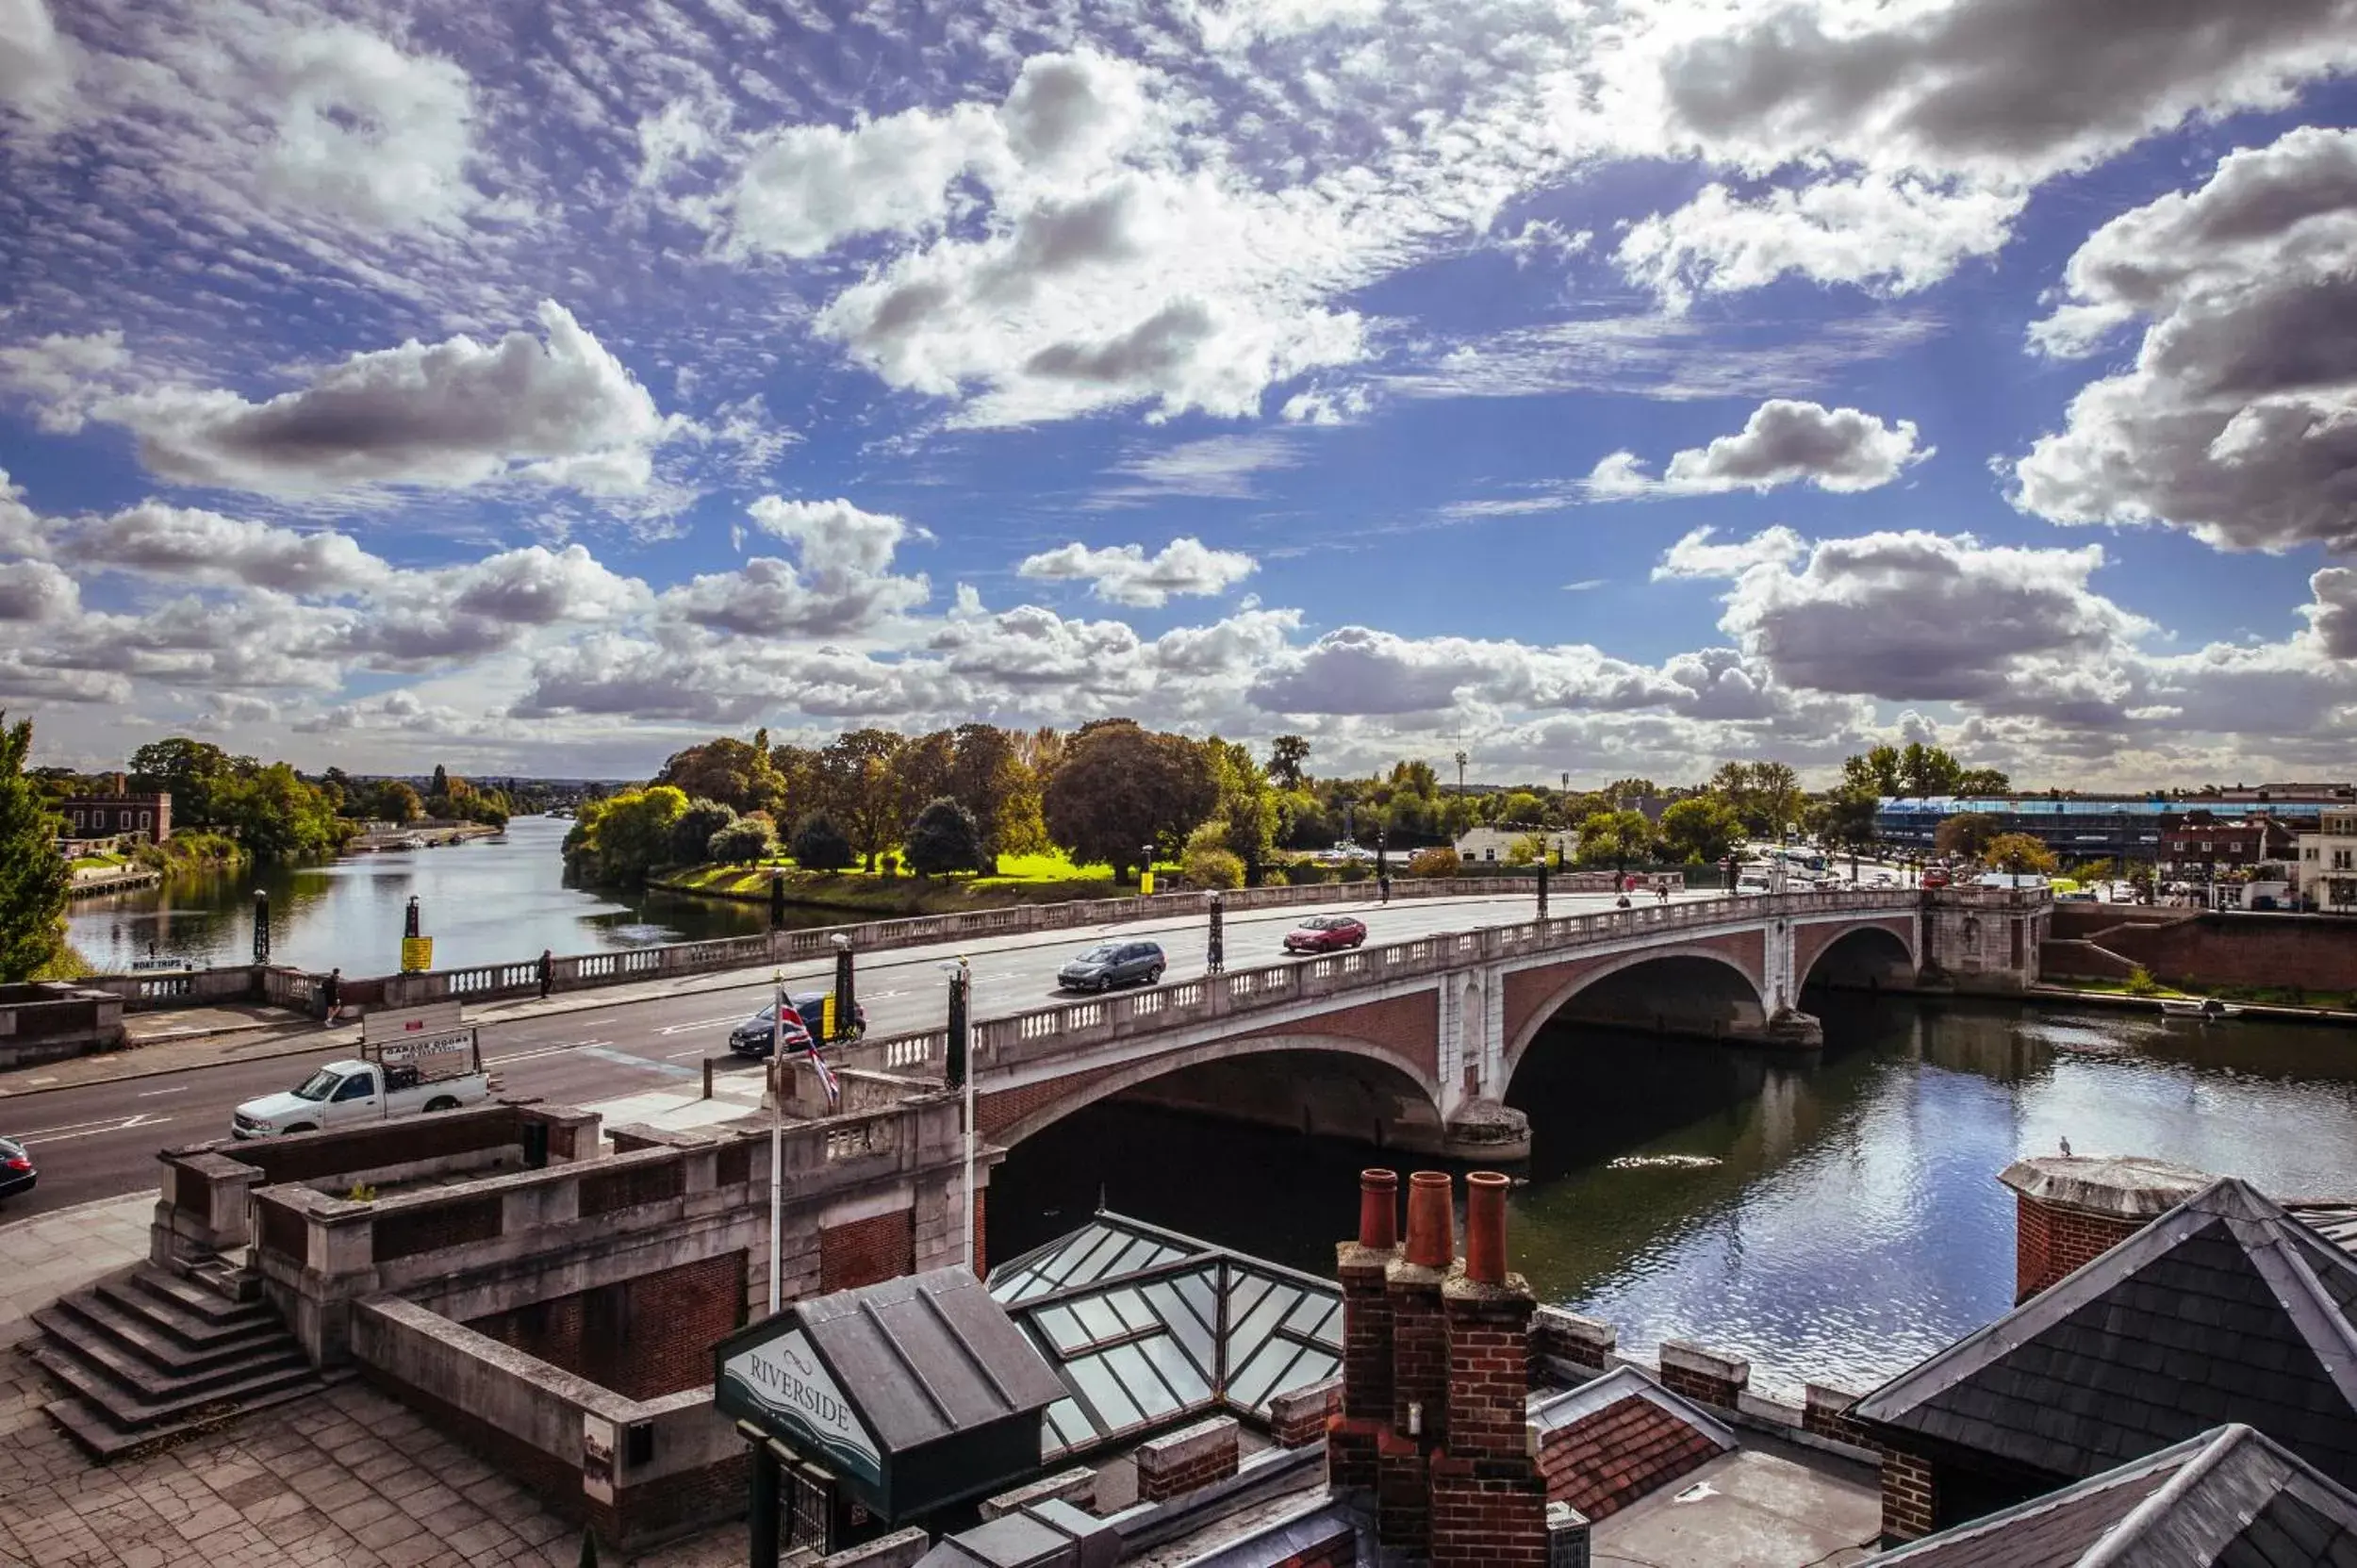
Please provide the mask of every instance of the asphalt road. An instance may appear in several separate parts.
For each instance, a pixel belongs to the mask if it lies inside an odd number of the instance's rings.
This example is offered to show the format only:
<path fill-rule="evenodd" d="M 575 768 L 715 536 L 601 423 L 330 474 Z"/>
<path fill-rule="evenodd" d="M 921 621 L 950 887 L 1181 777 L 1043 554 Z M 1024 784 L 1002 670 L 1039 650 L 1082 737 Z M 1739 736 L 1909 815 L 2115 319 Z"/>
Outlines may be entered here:
<path fill-rule="evenodd" d="M 9 1096 L 0 1106 L 0 1131 L 27 1143 L 41 1174 L 36 1193 L 0 1206 L 0 1223 L 153 1186 L 157 1149 L 225 1137 L 237 1103 L 300 1083 L 321 1063 L 354 1054 L 341 1041 L 309 1053 L 195 1068 L 173 1074 Z M 701 1058 L 725 1053 L 727 1032 L 767 1000 L 769 978 L 756 969 L 740 985 L 486 1025 L 481 1039 L 486 1064 L 502 1075 L 503 1093 L 585 1105 L 701 1078 Z M 1233 969 L 1279 960 L 1281 936 L 1304 915 L 1348 909 L 1367 921 L 1371 945 L 1527 918 L 1532 900 L 1518 897 L 1244 913 L 1226 920 L 1227 965 Z M 875 1034 L 913 1031 L 937 1023 L 946 1014 L 946 980 L 936 966 L 960 950 L 948 945 L 875 955 L 860 963 L 857 994 Z M 974 1014 L 980 1019 L 1066 1000 L 1054 988 L 1055 971 L 1096 935 L 1077 928 L 1018 947 L 974 954 Z M 1170 980 L 1187 979 L 1203 968 L 1208 933 L 1201 919 L 1121 924 L 1098 928 L 1102 934 L 1158 939 L 1170 956 Z M 1611 907 L 1611 895 L 1552 896 L 1551 913 L 1567 914 Z M 787 966 L 788 981 L 828 983 L 832 966 L 823 964 Z"/>

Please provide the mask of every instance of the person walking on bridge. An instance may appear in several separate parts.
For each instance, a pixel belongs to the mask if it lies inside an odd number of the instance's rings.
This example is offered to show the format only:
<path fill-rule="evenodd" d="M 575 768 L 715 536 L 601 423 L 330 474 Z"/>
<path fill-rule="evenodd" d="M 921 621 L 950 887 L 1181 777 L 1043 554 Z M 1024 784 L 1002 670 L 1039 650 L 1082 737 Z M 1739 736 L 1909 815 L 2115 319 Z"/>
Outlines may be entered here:
<path fill-rule="evenodd" d="M 340 1008 L 340 968 L 337 967 L 320 982 L 319 990 L 322 1007 L 322 1028 L 333 1028 L 337 1023 Z"/>

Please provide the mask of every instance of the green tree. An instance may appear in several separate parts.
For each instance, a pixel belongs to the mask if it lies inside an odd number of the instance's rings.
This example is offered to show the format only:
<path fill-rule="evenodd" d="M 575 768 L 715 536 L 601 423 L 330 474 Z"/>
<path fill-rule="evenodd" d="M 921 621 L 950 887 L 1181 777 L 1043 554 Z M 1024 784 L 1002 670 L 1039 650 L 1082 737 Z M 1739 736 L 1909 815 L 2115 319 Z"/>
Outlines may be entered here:
<path fill-rule="evenodd" d="M 1867 790 L 1880 796 L 1896 796 L 1901 793 L 1900 754 L 1897 749 L 1887 744 L 1877 746 L 1861 755 L 1854 755 L 1845 759 L 1843 766 L 1843 787 Z"/>
<path fill-rule="evenodd" d="M 451 794 L 450 780 L 445 767 L 437 763 L 434 769 L 428 793 L 429 797 L 447 797 Z"/>
<path fill-rule="evenodd" d="M 1935 849 L 1941 853 L 1977 859 L 1998 835 L 1996 818 L 1977 813 L 1959 813 L 1944 818 L 1935 832 Z"/>
<path fill-rule="evenodd" d="M 1202 743 L 1204 758 L 1216 788 L 1214 818 L 1224 824 L 1222 848 L 1236 857 L 1249 878 L 1269 860 L 1275 845 L 1278 819 L 1277 794 L 1248 747 L 1213 736 Z"/>
<path fill-rule="evenodd" d="M 816 871 L 839 871 L 852 865 L 855 857 L 850 841 L 827 815 L 813 812 L 804 817 L 793 833 L 791 848 L 796 864 L 803 869 Z"/>
<path fill-rule="evenodd" d="M 7 727 L 5 711 L 0 711 L 0 982 L 22 983 L 48 967 L 63 951 L 64 915 L 71 872 L 55 841 L 64 823 L 46 809 L 39 786 L 25 774 L 34 729 L 28 718 Z"/>
<path fill-rule="evenodd" d="M 1616 870 L 1624 870 L 1630 861 L 1650 858 L 1656 834 L 1652 824 L 1640 813 L 1631 809 L 1593 813 L 1579 823 L 1576 855 L 1581 865 L 1591 867 L 1610 866 Z"/>
<path fill-rule="evenodd" d="M 738 818 L 738 813 L 730 805 L 708 799 L 691 799 L 686 807 L 672 823 L 669 830 L 668 861 L 672 864 L 690 865 L 706 861 L 713 836 L 733 825 Z"/>
<path fill-rule="evenodd" d="M 1236 889 L 1245 884 L 1245 865 L 1235 853 L 1216 845 L 1209 845 L 1199 848 L 1190 848 L 1181 861 L 1181 869 L 1189 884 L 1203 889 Z"/>
<path fill-rule="evenodd" d="M 1965 769 L 1954 784 L 1953 792 L 1961 796 L 1981 798 L 2007 796 L 2013 792 L 2008 773 L 2002 770 L 1983 767 Z"/>
<path fill-rule="evenodd" d="M 655 785 L 583 802 L 564 850 L 577 873 L 594 882 L 627 884 L 642 882 L 652 867 L 669 861 L 671 827 L 688 807 L 688 799 L 674 786 Z"/>
<path fill-rule="evenodd" d="M 1310 741 L 1298 734 L 1281 734 L 1271 743 L 1268 773 L 1286 790 L 1301 790 L 1307 782 L 1305 766 L 1311 750 Z"/>
<path fill-rule="evenodd" d="M 217 824 L 233 831 L 248 852 L 261 861 L 289 862 L 322 857 L 338 848 L 353 826 L 339 818 L 320 789 L 301 778 L 289 765 L 280 762 L 214 784 L 209 803 Z"/>
<path fill-rule="evenodd" d="M 998 726 L 978 722 L 960 725 L 953 734 L 953 752 L 947 791 L 973 816 L 981 847 L 981 870 L 995 874 L 998 856 L 1012 851 L 1007 839 L 1014 820 L 1013 807 L 1025 784 L 1025 770 L 1013 737 Z"/>
<path fill-rule="evenodd" d="M 1951 753 L 1937 746 L 1926 746 L 1920 742 L 1910 742 L 1901 752 L 1899 762 L 1901 793 L 1913 797 L 1953 795 L 1963 775 L 1962 767 Z"/>
<path fill-rule="evenodd" d="M 2029 834 L 2016 833 L 1996 835 L 1983 848 L 1980 858 L 1989 868 L 2015 874 L 2051 874 L 2057 867 L 2057 856 L 2041 842 Z"/>
<path fill-rule="evenodd" d="M 902 736 L 882 729 L 867 728 L 844 734 L 817 754 L 816 782 L 824 811 L 845 834 L 869 872 L 875 871 L 879 854 L 896 841 L 907 819 L 895 769 L 907 744 Z"/>
<path fill-rule="evenodd" d="M 1606 786 L 1602 793 L 1616 802 L 1651 798 L 1662 793 L 1652 780 L 1640 777 L 1619 779 Z"/>
<path fill-rule="evenodd" d="M 1688 863 L 1714 864 L 1726 856 L 1744 830 L 1740 817 L 1722 799 L 1706 793 L 1677 801 L 1665 808 L 1659 825 L 1662 841 L 1671 855 Z"/>
<path fill-rule="evenodd" d="M 1818 807 L 1814 818 L 1819 835 L 1829 848 L 1849 850 L 1854 866 L 1854 855 L 1871 849 L 1875 841 L 1875 819 L 1882 797 L 1873 788 L 1846 784 L 1828 793 Z"/>
<path fill-rule="evenodd" d="M 175 824 L 195 827 L 223 826 L 214 807 L 213 797 L 218 788 L 254 766 L 250 759 L 232 758 L 217 745 L 183 737 L 172 737 L 144 745 L 133 752 L 129 760 L 133 787 L 144 792 L 166 792 L 172 796 Z"/>
<path fill-rule="evenodd" d="M 1129 719 L 1095 722 L 1076 734 L 1043 795 L 1043 815 L 1049 835 L 1078 862 L 1112 864 L 1119 880 L 1127 880 L 1149 844 L 1176 843 L 1214 812 L 1218 788 L 1200 747 L 1183 736 L 1147 732 Z"/>
<path fill-rule="evenodd" d="M 711 862 L 731 865 L 753 865 L 774 857 L 778 849 L 770 821 L 760 816 L 748 816 L 737 819 L 712 834 L 706 845 L 704 854 Z"/>
<path fill-rule="evenodd" d="M 718 738 L 672 753 L 652 782 L 678 787 L 692 800 L 701 799 L 726 805 L 737 814 L 775 808 L 782 801 L 777 770 L 767 748 L 766 730 L 751 744 L 730 737 Z"/>
<path fill-rule="evenodd" d="M 942 795 L 927 804 L 913 822 L 904 840 L 904 855 L 911 868 L 922 877 L 973 871 L 981 867 L 984 854 L 982 834 L 973 813 L 957 799 Z"/>
<path fill-rule="evenodd" d="M 367 797 L 369 812 L 374 818 L 404 825 L 418 820 L 425 815 L 424 805 L 415 787 L 401 780 L 388 779 L 372 785 Z"/>

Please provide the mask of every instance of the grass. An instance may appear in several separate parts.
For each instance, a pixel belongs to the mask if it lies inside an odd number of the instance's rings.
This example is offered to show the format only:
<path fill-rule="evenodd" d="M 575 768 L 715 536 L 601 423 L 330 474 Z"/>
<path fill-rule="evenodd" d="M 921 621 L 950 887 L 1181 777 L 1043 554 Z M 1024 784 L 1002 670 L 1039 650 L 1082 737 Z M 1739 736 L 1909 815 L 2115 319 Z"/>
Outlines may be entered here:
<path fill-rule="evenodd" d="M 141 845 L 134 855 L 137 863 L 167 873 L 244 866 L 252 858 L 242 845 L 225 834 L 197 829 L 175 834 L 162 844 Z"/>
<path fill-rule="evenodd" d="M 2088 977 L 2073 977 L 2059 982 L 2069 990 L 2102 995 L 2131 996 L 2148 999 L 2197 999 L 2205 998 L 2266 1005 L 2357 1012 L 2357 993 L 2330 992 L 2281 986 L 2198 985 L 2181 987 L 2155 982 L 2141 988 L 2132 981 Z"/>
<path fill-rule="evenodd" d="M 773 872 L 785 871 L 788 902 L 890 914 L 946 913 L 1022 903 L 1117 896 L 1132 888 L 1114 886 L 1113 868 L 1107 865 L 1077 866 L 1059 852 L 1000 856 L 997 874 L 918 878 L 903 866 L 897 876 L 856 867 L 834 872 L 803 872 L 787 857 L 754 865 L 706 865 L 670 869 L 652 879 L 651 884 L 669 890 L 753 901 L 766 901 Z"/>
<path fill-rule="evenodd" d="M 101 852 L 75 857 L 71 863 L 71 867 L 75 870 L 108 870 L 121 868 L 132 864 L 129 856 L 108 852 Z"/>

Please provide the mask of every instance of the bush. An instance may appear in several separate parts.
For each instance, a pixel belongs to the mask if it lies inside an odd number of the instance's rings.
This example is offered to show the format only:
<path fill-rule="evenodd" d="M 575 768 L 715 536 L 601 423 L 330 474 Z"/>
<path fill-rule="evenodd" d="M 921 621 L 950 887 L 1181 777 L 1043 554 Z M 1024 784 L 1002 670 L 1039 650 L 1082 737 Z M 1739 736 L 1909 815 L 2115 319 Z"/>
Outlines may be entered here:
<path fill-rule="evenodd" d="M 1294 862 L 1283 867 L 1285 881 L 1294 885 L 1308 885 L 1323 883 L 1333 880 L 1327 868 L 1312 861 L 1305 859 Z"/>
<path fill-rule="evenodd" d="M 712 838 L 736 822 L 737 816 L 733 807 L 705 799 L 695 799 L 670 825 L 669 858 L 673 864 L 690 865 L 705 860 Z"/>
<path fill-rule="evenodd" d="M 1190 886 L 1205 889 L 1235 889 L 1244 886 L 1244 873 L 1243 861 L 1232 852 L 1224 849 L 1207 846 L 1189 850 L 1182 862 L 1182 871 Z"/>
<path fill-rule="evenodd" d="M 1418 850 L 1409 860 L 1407 869 L 1409 876 L 1422 878 L 1452 878 L 1460 875 L 1461 867 L 1459 855 L 1453 848 L 1440 847 Z"/>
<path fill-rule="evenodd" d="M 1368 863 L 1358 861 L 1347 861 L 1342 867 L 1340 879 L 1343 883 L 1353 883 L 1365 882 L 1373 876 L 1373 868 Z"/>
<path fill-rule="evenodd" d="M 881 863 L 882 874 L 888 879 L 898 876 L 901 864 L 901 856 L 896 852 L 887 852 L 882 856 Z"/>
<path fill-rule="evenodd" d="M 714 834 L 707 842 L 706 854 L 711 861 L 737 865 L 753 865 L 773 857 L 777 851 L 777 845 L 767 819 L 748 817 L 741 818 Z"/>
<path fill-rule="evenodd" d="M 2128 994 L 2141 997 L 2154 995 L 2161 988 L 2148 969 L 2139 965 L 2133 967 L 2125 983 Z"/>
<path fill-rule="evenodd" d="M 791 845 L 794 859 L 802 869 L 819 871 L 839 871 L 852 865 L 855 858 L 848 838 L 824 814 L 815 813 L 804 817 L 794 833 Z"/>
<path fill-rule="evenodd" d="M 923 876 L 979 870 L 982 857 L 981 836 L 974 815 L 955 799 L 943 797 L 931 801 L 917 817 L 909 831 L 904 849 L 911 869 Z"/>

